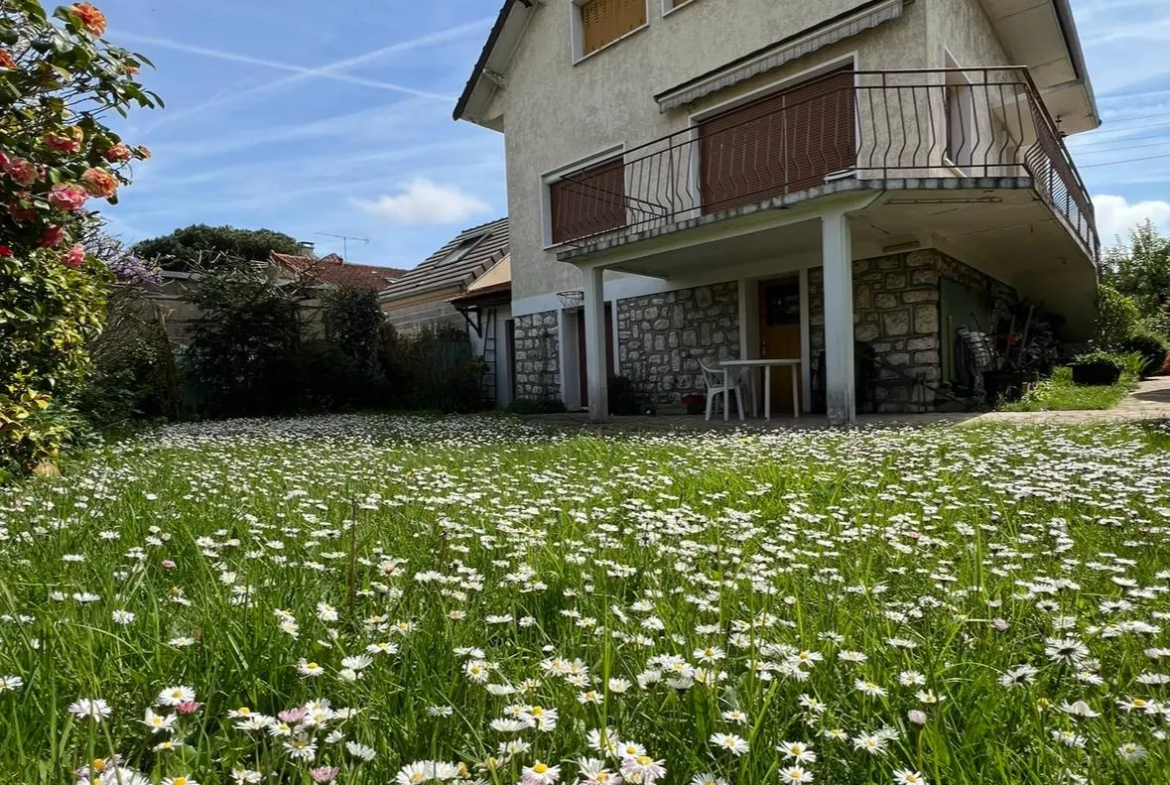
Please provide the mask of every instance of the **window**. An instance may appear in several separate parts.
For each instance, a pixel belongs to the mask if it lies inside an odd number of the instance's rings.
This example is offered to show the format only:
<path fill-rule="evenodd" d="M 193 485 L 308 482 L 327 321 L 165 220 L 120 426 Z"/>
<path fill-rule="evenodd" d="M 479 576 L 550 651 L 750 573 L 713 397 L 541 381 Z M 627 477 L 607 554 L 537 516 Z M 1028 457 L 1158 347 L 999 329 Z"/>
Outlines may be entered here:
<path fill-rule="evenodd" d="M 623 227 L 626 223 L 625 179 L 623 158 L 618 158 L 569 174 L 549 185 L 549 201 L 552 243 L 558 244 L 597 235 Z"/>
<path fill-rule="evenodd" d="M 975 88 L 960 71 L 952 71 L 947 75 L 943 96 L 945 107 L 945 152 L 946 162 L 966 173 L 974 164 L 978 133 L 975 122 L 974 92 Z M 948 54 L 947 63 L 948 69 L 958 67 Z"/>
<path fill-rule="evenodd" d="M 482 235 L 477 235 L 464 239 L 447 255 L 436 263 L 435 267 L 443 267 L 457 262 L 463 258 L 470 250 L 476 246 L 483 237 Z"/>
<path fill-rule="evenodd" d="M 580 42 L 579 55 L 583 58 L 647 24 L 646 0 L 586 0 L 577 3 L 580 20 Z"/>

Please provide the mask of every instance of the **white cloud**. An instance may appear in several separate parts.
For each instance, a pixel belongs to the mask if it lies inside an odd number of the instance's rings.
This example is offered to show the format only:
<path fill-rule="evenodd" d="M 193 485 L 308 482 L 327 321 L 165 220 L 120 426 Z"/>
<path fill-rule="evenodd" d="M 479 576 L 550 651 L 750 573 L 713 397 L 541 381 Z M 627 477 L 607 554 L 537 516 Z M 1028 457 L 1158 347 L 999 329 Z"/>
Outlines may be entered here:
<path fill-rule="evenodd" d="M 415 225 L 461 223 L 476 215 L 490 211 L 491 207 L 478 198 L 461 190 L 457 186 L 438 184 L 426 178 L 416 178 L 402 185 L 402 191 L 396 195 L 384 195 L 374 200 L 354 199 L 354 205 L 373 215 L 387 218 L 396 223 Z"/>
<path fill-rule="evenodd" d="M 1112 245 L 1118 236 L 1123 240 L 1127 239 L 1131 229 L 1144 221 L 1149 220 L 1164 230 L 1170 229 L 1170 202 L 1161 200 L 1142 201 L 1130 204 L 1125 197 L 1116 195 L 1101 195 L 1093 197 L 1099 233 L 1104 245 Z"/>

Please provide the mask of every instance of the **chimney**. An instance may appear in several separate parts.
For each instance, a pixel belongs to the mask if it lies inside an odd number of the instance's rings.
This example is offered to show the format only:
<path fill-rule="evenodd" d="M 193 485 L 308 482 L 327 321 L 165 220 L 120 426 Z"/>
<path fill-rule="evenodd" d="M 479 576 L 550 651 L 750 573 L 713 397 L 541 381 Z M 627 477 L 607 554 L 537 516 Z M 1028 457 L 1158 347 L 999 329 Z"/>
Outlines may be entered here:
<path fill-rule="evenodd" d="M 315 243 L 306 241 L 301 241 L 299 244 L 299 255 L 310 258 L 315 258 Z"/>

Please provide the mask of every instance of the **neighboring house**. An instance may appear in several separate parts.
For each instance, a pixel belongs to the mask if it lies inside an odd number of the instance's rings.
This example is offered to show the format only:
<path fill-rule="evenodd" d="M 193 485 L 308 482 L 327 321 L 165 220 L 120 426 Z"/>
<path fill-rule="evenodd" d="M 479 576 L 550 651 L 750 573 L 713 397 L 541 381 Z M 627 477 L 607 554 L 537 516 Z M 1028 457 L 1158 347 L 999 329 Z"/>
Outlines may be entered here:
<path fill-rule="evenodd" d="M 287 255 L 273 252 L 270 260 L 274 268 L 279 269 L 283 277 L 318 285 L 324 288 L 356 288 L 382 291 L 395 280 L 404 276 L 407 271 L 393 268 L 347 263 L 336 253 L 321 257 L 306 255 Z"/>
<path fill-rule="evenodd" d="M 906 411 L 914 394 L 901 380 L 932 385 L 951 380 L 956 328 L 973 328 L 1024 296 L 1068 317 L 1065 338 L 1082 340 L 1091 332 L 1099 244 L 1090 199 L 1061 138 L 1101 124 L 1067 0 L 506 0 L 454 115 L 506 134 L 513 301 L 517 344 L 541 346 L 532 366 L 517 358 L 517 392 L 547 385 L 548 366 L 557 368 L 553 385 L 570 408 L 589 403 L 594 418 L 607 417 L 607 375 L 627 375 L 665 404 L 703 387 L 698 362 L 732 357 L 801 359 L 802 408 L 810 410 L 818 390 L 833 423 L 855 420 L 859 344 L 879 364 L 881 382 L 865 392 L 879 411 Z M 777 374 L 777 405 L 791 393 Z"/>
<path fill-rule="evenodd" d="M 503 218 L 486 224 L 464 230 L 416 267 L 392 283 L 382 293 L 383 310 L 387 321 L 403 332 L 443 326 L 467 330 L 476 354 L 484 359 L 488 369 L 484 376 L 484 398 L 495 405 L 504 406 L 512 400 L 511 351 L 511 302 L 509 249 L 510 245 L 509 220 Z"/>
<path fill-rule="evenodd" d="M 321 331 L 320 318 L 321 302 L 318 295 L 336 288 L 358 288 L 379 292 L 394 280 L 404 275 L 406 271 L 393 268 L 348 263 L 335 253 L 320 258 L 311 254 L 311 244 L 306 244 L 306 253 L 302 255 L 289 255 L 272 252 L 268 260 L 253 262 L 257 268 L 267 270 L 269 276 L 283 285 L 299 284 L 304 286 L 304 296 L 298 301 L 303 321 L 310 333 L 319 335 Z M 189 290 L 199 285 L 199 273 L 163 270 L 160 275 L 160 283 L 145 285 L 149 298 L 161 307 L 168 333 L 172 340 L 178 343 L 185 343 L 191 326 L 201 317 L 198 308 L 187 300 Z"/>

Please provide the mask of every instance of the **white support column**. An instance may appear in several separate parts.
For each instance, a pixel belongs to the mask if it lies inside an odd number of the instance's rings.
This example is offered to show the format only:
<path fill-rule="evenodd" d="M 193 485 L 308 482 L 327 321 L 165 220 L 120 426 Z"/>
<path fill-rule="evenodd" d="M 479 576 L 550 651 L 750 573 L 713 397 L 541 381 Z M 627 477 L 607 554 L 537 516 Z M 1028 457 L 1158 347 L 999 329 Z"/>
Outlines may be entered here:
<path fill-rule="evenodd" d="M 842 213 L 822 217 L 826 364 L 826 391 L 828 418 L 831 425 L 850 425 L 856 423 L 853 299 L 853 276 L 851 230 L 848 216 Z"/>
<path fill-rule="evenodd" d="M 812 369 L 811 346 L 811 330 L 808 268 L 802 267 L 799 271 L 798 276 L 800 291 L 800 319 L 801 347 L 800 351 L 801 367 L 801 398 L 803 412 L 812 413 Z"/>
<path fill-rule="evenodd" d="M 585 339 L 587 375 L 590 419 L 596 422 L 608 420 L 607 364 L 604 286 L 604 270 L 600 268 L 584 269 L 584 303 L 586 335 Z"/>
<path fill-rule="evenodd" d="M 579 411 L 582 407 L 579 371 L 580 367 L 577 313 L 566 309 L 562 309 L 557 312 L 558 324 L 558 356 L 561 400 L 570 412 Z"/>

